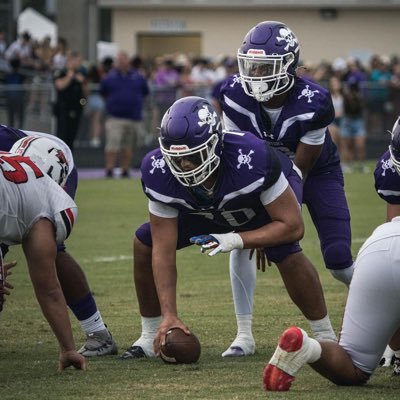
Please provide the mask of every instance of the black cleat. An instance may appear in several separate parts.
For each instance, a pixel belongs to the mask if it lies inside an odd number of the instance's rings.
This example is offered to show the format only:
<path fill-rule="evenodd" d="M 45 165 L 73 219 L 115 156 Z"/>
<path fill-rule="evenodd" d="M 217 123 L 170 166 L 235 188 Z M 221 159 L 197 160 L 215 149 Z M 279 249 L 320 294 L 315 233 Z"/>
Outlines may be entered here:
<path fill-rule="evenodd" d="M 128 359 L 132 359 L 147 358 L 147 357 L 142 347 L 133 345 L 125 351 L 120 357 L 119 355 L 119 359 L 123 360 Z"/>
<path fill-rule="evenodd" d="M 380 361 L 379 366 L 384 367 L 388 367 L 393 366 L 395 358 L 394 354 L 393 356 L 388 358 L 389 357 L 382 357 Z"/>
<path fill-rule="evenodd" d="M 394 357 L 393 368 L 393 376 L 400 376 L 400 358 Z"/>

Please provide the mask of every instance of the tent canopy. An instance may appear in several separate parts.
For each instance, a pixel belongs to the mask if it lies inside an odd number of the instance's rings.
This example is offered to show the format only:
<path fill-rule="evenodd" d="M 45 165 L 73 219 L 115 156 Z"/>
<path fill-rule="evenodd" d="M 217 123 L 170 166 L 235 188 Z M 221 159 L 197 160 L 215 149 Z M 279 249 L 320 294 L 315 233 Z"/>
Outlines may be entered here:
<path fill-rule="evenodd" d="M 41 41 L 48 35 L 51 39 L 51 43 L 53 46 L 56 44 L 58 32 L 57 25 L 49 19 L 38 12 L 32 8 L 28 7 L 18 16 L 17 23 L 17 31 L 19 35 L 24 32 L 28 32 L 34 40 Z"/>

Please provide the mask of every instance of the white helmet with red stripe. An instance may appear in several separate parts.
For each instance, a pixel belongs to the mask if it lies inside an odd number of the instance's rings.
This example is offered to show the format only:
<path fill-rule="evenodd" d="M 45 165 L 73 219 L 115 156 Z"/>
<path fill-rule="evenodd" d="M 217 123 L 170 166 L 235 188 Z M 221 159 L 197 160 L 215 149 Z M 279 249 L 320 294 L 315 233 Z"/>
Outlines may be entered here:
<path fill-rule="evenodd" d="M 64 186 L 69 173 L 69 165 L 64 153 L 54 140 L 38 136 L 27 136 L 14 143 L 14 144 L 10 150 L 10 153 L 26 156 L 30 158 L 48 175 L 61 186 Z"/>

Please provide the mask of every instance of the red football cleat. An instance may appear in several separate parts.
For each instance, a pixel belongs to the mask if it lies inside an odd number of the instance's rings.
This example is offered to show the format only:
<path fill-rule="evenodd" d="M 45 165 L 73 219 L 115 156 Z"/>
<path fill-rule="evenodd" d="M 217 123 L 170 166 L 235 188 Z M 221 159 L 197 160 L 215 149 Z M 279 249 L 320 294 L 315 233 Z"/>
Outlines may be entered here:
<path fill-rule="evenodd" d="M 308 362 L 310 354 L 310 347 L 307 341 L 308 337 L 304 331 L 294 326 L 284 331 L 279 340 L 279 342 L 274 354 L 265 368 L 263 381 L 265 390 L 274 391 L 285 391 L 289 390 L 296 374 L 301 367 Z"/>
<path fill-rule="evenodd" d="M 267 391 L 287 391 L 290 389 L 292 382 L 295 378 L 281 370 L 274 365 L 268 364 L 264 370 L 264 389 Z"/>

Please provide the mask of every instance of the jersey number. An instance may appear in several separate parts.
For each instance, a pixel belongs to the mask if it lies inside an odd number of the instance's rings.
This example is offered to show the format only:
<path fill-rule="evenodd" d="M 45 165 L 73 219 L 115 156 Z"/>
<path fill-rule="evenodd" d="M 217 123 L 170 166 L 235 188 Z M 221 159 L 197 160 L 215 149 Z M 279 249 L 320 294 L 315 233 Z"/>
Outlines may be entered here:
<path fill-rule="evenodd" d="M 0 155 L 0 168 L 2 171 L 4 176 L 7 180 L 12 182 L 16 184 L 24 183 L 28 181 L 28 175 L 23 165 L 29 166 L 34 173 L 36 178 L 40 178 L 44 176 L 43 172 L 40 169 L 30 158 L 22 156 L 16 155 Z"/>
<path fill-rule="evenodd" d="M 256 214 L 254 210 L 250 208 L 243 208 L 236 210 L 222 210 L 219 214 L 230 226 L 234 227 L 238 227 L 247 223 L 253 218 Z M 201 215 L 211 220 L 215 220 L 215 216 L 212 212 L 202 211 L 195 214 L 197 215 Z"/>

